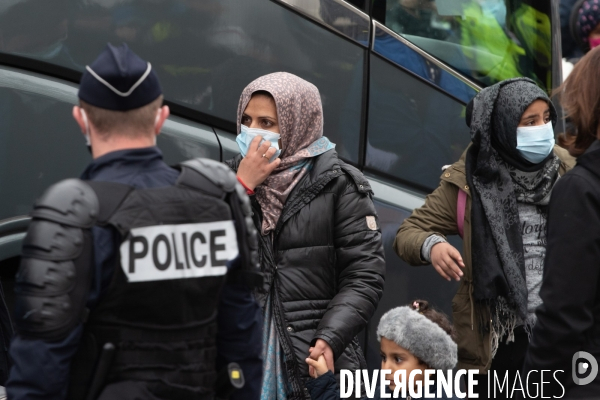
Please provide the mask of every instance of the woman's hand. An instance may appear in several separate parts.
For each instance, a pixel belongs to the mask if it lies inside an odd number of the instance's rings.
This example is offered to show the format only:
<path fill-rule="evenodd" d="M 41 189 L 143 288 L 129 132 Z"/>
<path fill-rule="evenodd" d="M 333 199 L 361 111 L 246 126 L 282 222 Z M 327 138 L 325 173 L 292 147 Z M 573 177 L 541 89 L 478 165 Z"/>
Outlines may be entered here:
<path fill-rule="evenodd" d="M 321 339 L 317 339 L 314 347 L 309 347 L 309 358 L 313 360 L 318 361 L 321 356 L 323 356 L 325 361 L 327 370 L 332 370 L 330 371 L 335 372 L 333 351 L 332 350 L 328 343 Z M 314 367 L 309 364 L 309 373 L 312 377 L 314 373 Z"/>
<path fill-rule="evenodd" d="M 430 256 L 432 264 L 438 273 L 445 279 L 449 281 L 453 278 L 460 282 L 460 277 L 464 275 L 460 267 L 464 268 L 465 265 L 458 250 L 451 245 L 445 242 L 443 243 L 437 243 L 432 247 Z"/>
<path fill-rule="evenodd" d="M 316 361 L 309 357 L 305 361 L 309 366 L 309 373 L 312 378 L 317 378 L 322 375 L 328 372 L 327 363 L 324 356 L 320 355 Z"/>
<path fill-rule="evenodd" d="M 257 136 L 251 142 L 246 155 L 241 161 L 237 172 L 237 176 L 249 189 L 253 190 L 259 185 L 281 164 L 281 158 L 276 158 L 273 162 L 269 162 L 277 150 L 271 147 L 271 143 L 267 140 L 258 146 L 263 137 Z"/>

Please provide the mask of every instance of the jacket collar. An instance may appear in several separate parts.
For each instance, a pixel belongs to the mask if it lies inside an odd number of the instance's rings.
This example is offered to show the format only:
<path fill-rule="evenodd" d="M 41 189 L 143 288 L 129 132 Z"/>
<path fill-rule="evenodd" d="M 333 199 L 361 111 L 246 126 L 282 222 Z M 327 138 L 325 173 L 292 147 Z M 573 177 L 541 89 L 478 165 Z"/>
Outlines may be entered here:
<path fill-rule="evenodd" d="M 87 167 L 82 174 L 81 179 L 88 180 L 100 179 L 110 171 L 118 170 L 120 174 L 125 174 L 132 173 L 141 169 L 153 169 L 163 165 L 163 159 L 161 151 L 156 147 L 147 147 L 145 148 L 120 150 L 108 153 L 96 159 L 91 163 Z"/>

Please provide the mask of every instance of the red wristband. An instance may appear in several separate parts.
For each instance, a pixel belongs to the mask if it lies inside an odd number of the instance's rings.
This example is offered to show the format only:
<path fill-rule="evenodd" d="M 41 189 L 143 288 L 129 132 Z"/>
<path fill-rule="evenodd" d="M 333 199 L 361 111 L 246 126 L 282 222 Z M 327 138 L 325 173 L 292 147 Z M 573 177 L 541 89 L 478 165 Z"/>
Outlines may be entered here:
<path fill-rule="evenodd" d="M 250 189 L 238 176 L 237 179 L 242 186 L 246 189 L 246 193 L 249 195 L 253 195 L 256 193 L 251 189 Z"/>

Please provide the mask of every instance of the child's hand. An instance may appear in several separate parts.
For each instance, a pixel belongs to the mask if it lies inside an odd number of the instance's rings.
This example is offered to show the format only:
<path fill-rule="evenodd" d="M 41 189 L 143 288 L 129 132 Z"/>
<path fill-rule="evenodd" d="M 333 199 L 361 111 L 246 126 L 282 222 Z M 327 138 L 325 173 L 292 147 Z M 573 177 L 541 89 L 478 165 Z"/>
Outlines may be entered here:
<path fill-rule="evenodd" d="M 327 364 L 324 356 L 320 355 L 317 361 L 311 358 L 306 358 L 305 362 L 310 366 L 309 371 L 311 378 L 316 378 L 328 372 Z"/>

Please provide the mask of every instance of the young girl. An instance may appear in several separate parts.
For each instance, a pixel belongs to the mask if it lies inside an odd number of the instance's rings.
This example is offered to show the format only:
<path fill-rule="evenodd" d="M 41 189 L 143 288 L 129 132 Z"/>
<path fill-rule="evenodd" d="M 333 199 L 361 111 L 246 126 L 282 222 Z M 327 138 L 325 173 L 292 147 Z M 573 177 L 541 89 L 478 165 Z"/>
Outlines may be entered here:
<path fill-rule="evenodd" d="M 411 305 L 394 308 L 383 315 L 377 329 L 377 335 L 380 342 L 380 350 L 382 359 L 381 370 L 388 370 L 392 372 L 385 377 L 390 383 L 389 388 L 392 394 L 395 388 L 394 379 L 395 371 L 404 370 L 407 383 L 411 372 L 417 369 L 424 371 L 428 369 L 447 371 L 454 368 L 457 362 L 457 348 L 454 338 L 454 329 L 446 316 L 442 313 L 431 308 L 426 300 L 416 300 Z M 333 373 L 328 370 L 323 356 L 316 361 L 310 358 L 305 359 L 308 365 L 313 367 L 314 372 L 311 376 L 315 379 L 308 382 L 307 387 L 313 400 L 328 400 L 339 399 L 339 391 Z M 414 379 L 415 389 L 419 381 L 422 386 L 424 379 L 423 374 L 417 374 Z M 444 390 L 441 397 L 433 397 L 439 399 L 455 399 L 455 397 L 446 397 Z M 437 388 L 433 384 L 429 389 L 430 393 L 437 393 Z M 379 398 L 379 385 L 375 393 L 375 398 Z M 425 392 L 423 388 L 421 398 L 425 398 Z M 436 381 L 433 375 L 432 380 Z"/>

